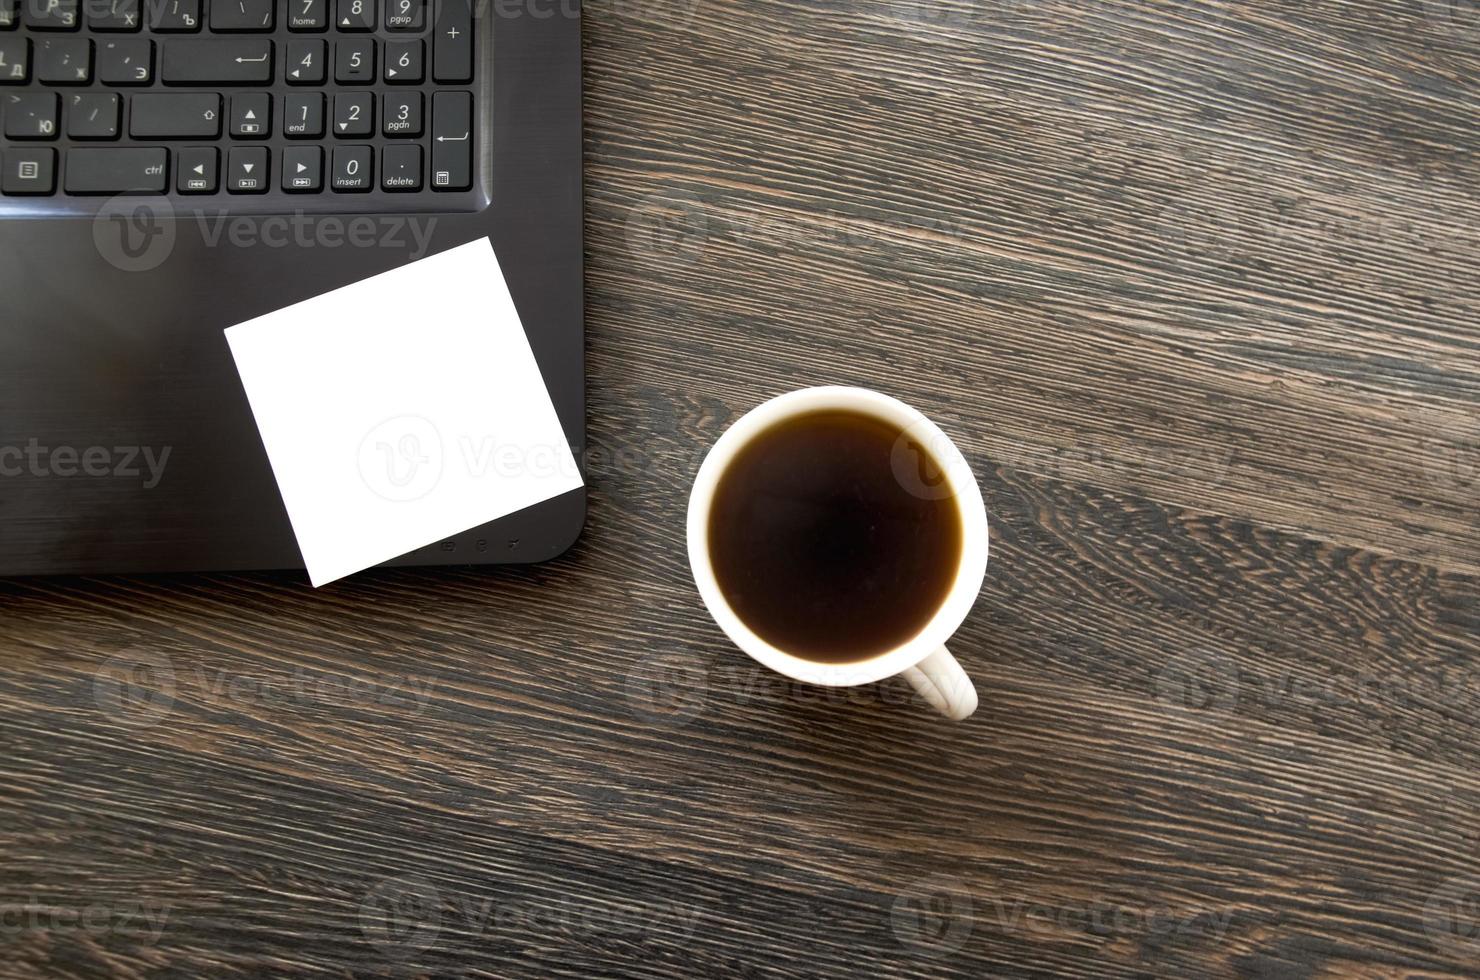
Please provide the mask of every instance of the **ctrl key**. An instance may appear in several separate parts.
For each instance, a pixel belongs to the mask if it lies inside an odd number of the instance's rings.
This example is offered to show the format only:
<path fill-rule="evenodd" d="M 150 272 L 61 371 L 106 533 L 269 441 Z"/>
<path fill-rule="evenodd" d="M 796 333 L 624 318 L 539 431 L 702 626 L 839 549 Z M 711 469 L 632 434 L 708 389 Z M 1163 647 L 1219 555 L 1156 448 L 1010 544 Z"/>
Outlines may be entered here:
<path fill-rule="evenodd" d="M 74 148 L 67 152 L 63 184 L 68 194 L 164 193 L 167 184 L 168 152 L 162 148 L 110 148 L 93 149 Z"/>
<path fill-rule="evenodd" d="M 49 148 L 19 148 L 6 151 L 0 164 L 4 168 L 0 173 L 0 191 L 7 195 L 51 195 L 55 188 L 55 151 Z"/>

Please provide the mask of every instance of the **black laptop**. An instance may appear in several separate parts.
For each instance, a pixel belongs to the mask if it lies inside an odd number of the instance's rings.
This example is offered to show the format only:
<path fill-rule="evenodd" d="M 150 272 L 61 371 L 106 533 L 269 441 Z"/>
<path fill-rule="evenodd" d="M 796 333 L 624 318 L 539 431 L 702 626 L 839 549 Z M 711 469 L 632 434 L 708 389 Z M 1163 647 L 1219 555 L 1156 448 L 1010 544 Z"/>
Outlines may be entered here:
<path fill-rule="evenodd" d="M 231 325 L 456 245 L 490 237 L 576 458 L 584 444 L 580 29 L 577 4 L 536 0 L 479 4 L 480 0 L 0 0 L 0 575 L 299 568 L 302 561 L 222 332 Z M 584 521 L 585 493 L 578 490 L 403 557 L 392 564 L 526 563 L 554 556 L 574 542 Z"/>

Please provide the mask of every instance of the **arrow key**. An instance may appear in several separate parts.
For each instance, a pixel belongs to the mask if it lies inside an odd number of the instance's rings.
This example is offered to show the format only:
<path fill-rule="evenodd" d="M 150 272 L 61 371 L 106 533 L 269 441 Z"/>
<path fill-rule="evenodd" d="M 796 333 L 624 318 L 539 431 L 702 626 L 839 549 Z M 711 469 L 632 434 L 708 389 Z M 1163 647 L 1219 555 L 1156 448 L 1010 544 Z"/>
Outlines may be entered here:
<path fill-rule="evenodd" d="M 325 82 L 327 67 L 326 42 L 316 39 L 291 40 L 286 44 L 285 78 L 289 84 L 304 85 L 320 85 Z"/>
<path fill-rule="evenodd" d="M 332 131 L 335 136 L 348 138 L 369 136 L 373 133 L 374 97 L 371 93 L 342 93 L 334 95 L 334 119 Z"/>
<path fill-rule="evenodd" d="M 233 194 L 266 192 L 270 182 L 267 175 L 269 158 L 267 147 L 232 147 L 228 154 L 227 177 L 227 190 Z"/>
<path fill-rule="evenodd" d="M 335 24 L 340 31 L 370 32 L 376 29 L 376 10 L 377 0 L 337 0 Z"/>
<path fill-rule="evenodd" d="M 282 161 L 282 190 L 292 193 L 306 193 L 319 192 L 322 188 L 322 150 L 317 146 L 293 146 L 283 150 Z"/>
<path fill-rule="evenodd" d="M 231 98 L 231 113 L 229 127 L 229 135 L 234 138 L 243 139 L 265 139 L 271 132 L 271 96 L 265 93 L 235 94 Z"/>
<path fill-rule="evenodd" d="M 419 39 L 386 41 L 384 51 L 384 71 L 385 81 L 392 84 L 417 84 L 423 82 L 424 72 L 424 43 Z"/>
<path fill-rule="evenodd" d="M 218 188 L 218 156 L 216 148 L 206 147 L 188 147 L 178 151 L 176 159 L 176 190 L 182 194 L 206 194 L 215 193 Z"/>

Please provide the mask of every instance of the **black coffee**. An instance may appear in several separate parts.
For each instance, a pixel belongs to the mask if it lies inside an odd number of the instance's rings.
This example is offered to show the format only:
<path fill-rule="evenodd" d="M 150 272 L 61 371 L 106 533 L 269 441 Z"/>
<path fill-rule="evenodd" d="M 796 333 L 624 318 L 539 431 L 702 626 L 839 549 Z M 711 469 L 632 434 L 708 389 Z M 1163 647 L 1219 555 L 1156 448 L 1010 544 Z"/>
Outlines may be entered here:
<path fill-rule="evenodd" d="M 899 429 L 871 416 L 838 410 L 793 417 L 764 431 L 742 447 L 720 478 L 709 519 L 708 544 L 718 585 L 734 612 L 758 635 L 780 650 L 808 659 L 833 663 L 863 660 L 903 644 L 920 632 L 942 605 L 956 577 L 962 549 L 962 522 L 955 498 L 924 491 L 942 485 L 938 462 Z"/>

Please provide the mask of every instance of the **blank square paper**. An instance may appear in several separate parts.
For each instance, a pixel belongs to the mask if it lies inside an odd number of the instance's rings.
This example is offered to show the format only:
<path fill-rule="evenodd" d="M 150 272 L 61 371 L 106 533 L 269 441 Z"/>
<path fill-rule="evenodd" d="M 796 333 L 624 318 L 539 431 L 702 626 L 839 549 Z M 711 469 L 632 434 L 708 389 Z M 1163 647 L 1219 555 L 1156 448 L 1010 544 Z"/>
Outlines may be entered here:
<path fill-rule="evenodd" d="M 579 471 L 519 319 L 490 241 L 479 240 L 230 328 L 225 332 L 312 583 L 317 587 L 582 486 Z"/>

